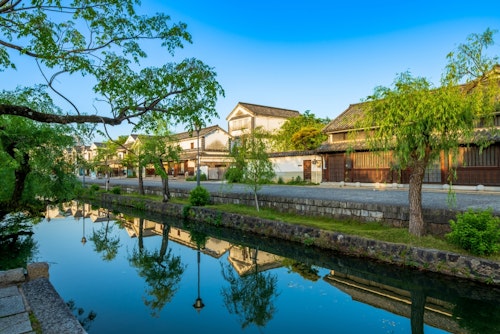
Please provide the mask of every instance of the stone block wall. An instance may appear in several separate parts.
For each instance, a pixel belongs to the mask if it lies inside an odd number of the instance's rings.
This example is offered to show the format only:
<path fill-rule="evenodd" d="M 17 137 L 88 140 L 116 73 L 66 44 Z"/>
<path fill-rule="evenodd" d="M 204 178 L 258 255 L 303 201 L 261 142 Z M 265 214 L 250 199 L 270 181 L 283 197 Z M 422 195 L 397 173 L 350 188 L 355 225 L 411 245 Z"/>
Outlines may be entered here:
<path fill-rule="evenodd" d="M 329 217 L 342 220 L 349 219 L 365 222 L 380 222 L 388 226 L 401 227 L 407 227 L 409 220 L 409 208 L 406 206 L 399 206 L 388 203 L 385 205 L 356 202 L 345 202 L 329 200 L 296 198 L 275 196 L 271 196 L 259 195 L 259 206 L 262 208 L 270 208 L 279 212 L 290 213 L 306 216 L 317 217 Z M 435 235 L 442 236 L 450 231 L 449 221 L 455 218 L 458 211 L 449 209 L 448 210 L 438 209 L 429 209 L 423 208 L 424 217 L 427 227 L 427 233 Z M 211 201 L 215 204 L 238 204 L 250 206 L 255 206 L 253 194 L 243 193 L 238 194 L 217 192 L 218 193 L 211 193 Z M 170 188 L 172 197 L 189 198 L 189 190 L 176 189 Z M 145 187 L 146 194 L 154 194 L 161 195 L 160 191 L 154 187 Z M 122 186 L 123 192 L 136 192 L 137 188 L 133 186 Z"/>

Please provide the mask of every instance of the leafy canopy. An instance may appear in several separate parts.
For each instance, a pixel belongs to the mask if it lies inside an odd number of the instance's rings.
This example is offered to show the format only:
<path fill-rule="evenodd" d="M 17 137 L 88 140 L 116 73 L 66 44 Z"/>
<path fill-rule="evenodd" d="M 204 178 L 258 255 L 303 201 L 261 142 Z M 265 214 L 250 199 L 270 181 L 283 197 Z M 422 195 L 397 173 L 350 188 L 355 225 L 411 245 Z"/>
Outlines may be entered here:
<path fill-rule="evenodd" d="M 286 121 L 277 132 L 273 135 L 272 144 L 275 150 L 282 151 L 309 150 L 317 148 L 328 137 L 321 131 L 330 120 L 318 118 L 308 110 L 302 115 L 287 119 Z"/>
<path fill-rule="evenodd" d="M 168 119 L 172 121 L 189 123 L 193 118 L 209 119 L 216 116 L 215 103 L 218 96 L 224 93 L 216 78 L 216 74 L 213 69 L 197 59 L 190 58 L 177 62 L 166 62 L 158 67 L 143 67 L 141 63 L 147 56 L 145 45 L 151 45 L 150 41 L 156 41 L 165 52 L 162 56 L 173 56 L 176 49 L 192 41 L 184 23 L 172 23 L 170 17 L 164 14 L 140 15 L 140 0 L 89 0 L 57 1 L 53 0 L 11 1 L 0 1 L 0 71 L 15 68 L 20 59 L 35 62 L 45 81 L 34 88 L 20 88 L 20 91 L 36 94 L 44 87 L 64 101 L 65 113 L 59 113 L 5 100 L 0 101 L 0 115 L 15 115 L 46 123 L 75 124 L 99 123 L 117 125 L 125 121 L 135 124 L 138 129 L 148 129 L 156 119 Z M 69 97 L 69 88 L 72 81 L 91 84 L 95 94 L 94 111 L 87 110 Z M 84 75 L 90 80 L 81 80 Z"/>

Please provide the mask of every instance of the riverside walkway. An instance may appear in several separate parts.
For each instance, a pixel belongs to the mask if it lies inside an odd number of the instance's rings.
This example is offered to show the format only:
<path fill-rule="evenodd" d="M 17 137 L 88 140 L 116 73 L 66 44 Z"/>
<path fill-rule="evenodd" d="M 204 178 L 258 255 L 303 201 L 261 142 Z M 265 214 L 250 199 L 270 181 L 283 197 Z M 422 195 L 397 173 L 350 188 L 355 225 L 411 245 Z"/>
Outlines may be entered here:
<path fill-rule="evenodd" d="M 408 206 L 408 185 L 361 184 L 321 183 L 320 185 L 304 186 L 274 185 L 264 185 L 258 194 L 262 195 L 329 200 L 347 202 L 356 202 L 400 206 Z M 422 208 L 463 210 L 472 209 L 492 209 L 495 215 L 500 215 L 500 187 L 454 186 L 453 191 L 455 199 L 450 207 L 450 195 L 446 186 L 436 185 L 424 185 L 422 193 Z M 211 193 L 224 192 L 237 193 L 252 193 L 249 188 L 240 184 L 229 185 L 220 181 L 203 181 L 199 183 Z M 182 178 L 169 178 L 169 188 L 188 190 L 196 187 L 196 182 L 186 181 Z M 137 179 L 117 178 L 110 178 L 109 187 L 120 185 L 129 185 L 136 186 L 138 183 Z M 144 186 L 156 187 L 161 185 L 161 179 L 157 177 L 149 177 L 144 180 Z M 84 182 L 91 183 L 105 184 L 106 179 L 91 179 L 87 177 Z"/>

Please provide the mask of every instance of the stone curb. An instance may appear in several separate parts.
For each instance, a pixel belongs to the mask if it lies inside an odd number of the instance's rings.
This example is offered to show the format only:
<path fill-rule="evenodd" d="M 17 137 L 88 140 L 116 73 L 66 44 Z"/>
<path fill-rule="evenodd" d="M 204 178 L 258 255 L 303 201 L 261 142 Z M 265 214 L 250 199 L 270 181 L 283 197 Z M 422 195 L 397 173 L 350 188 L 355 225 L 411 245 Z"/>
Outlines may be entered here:
<path fill-rule="evenodd" d="M 0 333 L 19 334 L 30 333 L 34 333 L 29 316 L 29 312 L 33 312 L 41 327 L 44 334 L 85 334 L 86 332 L 52 285 L 49 280 L 49 265 L 44 262 L 28 264 L 26 270 L 22 268 L 18 268 L 5 271 L 0 271 Z"/>

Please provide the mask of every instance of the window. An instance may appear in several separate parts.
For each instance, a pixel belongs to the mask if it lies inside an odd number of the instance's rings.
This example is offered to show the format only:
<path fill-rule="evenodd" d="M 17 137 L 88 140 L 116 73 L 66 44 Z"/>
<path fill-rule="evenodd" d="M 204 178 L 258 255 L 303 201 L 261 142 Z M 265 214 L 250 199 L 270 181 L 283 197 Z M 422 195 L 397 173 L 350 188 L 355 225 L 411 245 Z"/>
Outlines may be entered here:
<path fill-rule="evenodd" d="M 190 145 L 190 149 L 194 149 L 194 142 L 191 142 Z"/>

